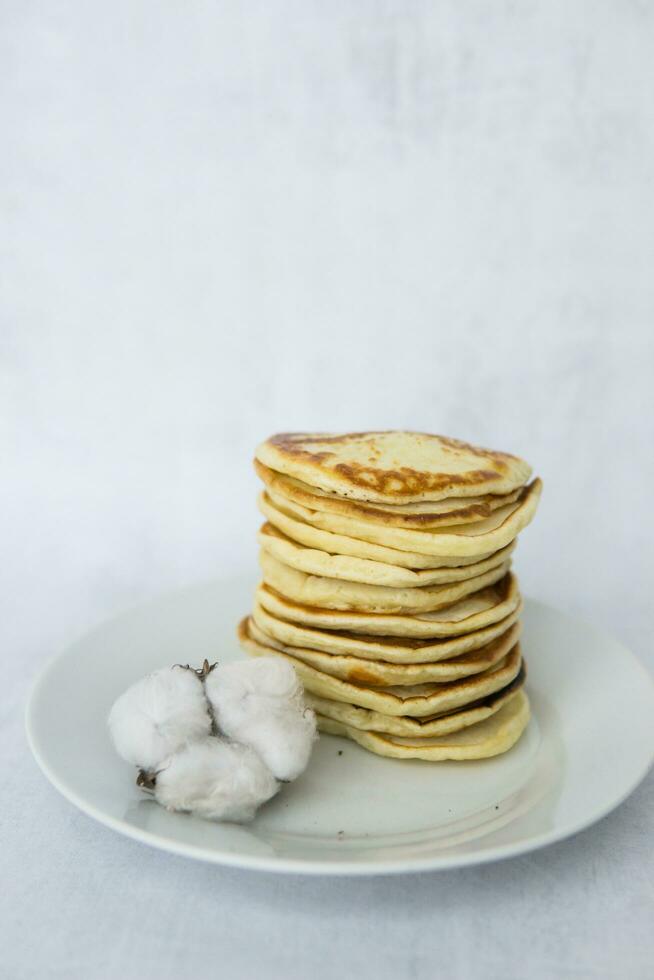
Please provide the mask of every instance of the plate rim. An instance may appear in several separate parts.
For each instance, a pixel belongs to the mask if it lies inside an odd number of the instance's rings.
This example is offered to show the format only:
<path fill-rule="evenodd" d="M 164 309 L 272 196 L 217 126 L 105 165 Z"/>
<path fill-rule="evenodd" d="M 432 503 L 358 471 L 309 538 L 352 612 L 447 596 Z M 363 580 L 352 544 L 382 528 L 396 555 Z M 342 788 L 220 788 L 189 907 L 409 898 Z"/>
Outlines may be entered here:
<path fill-rule="evenodd" d="M 193 590 L 192 586 L 163 594 L 150 601 L 128 608 L 116 616 L 109 617 L 74 640 L 62 650 L 47 659 L 41 667 L 31 685 L 25 709 L 25 728 L 28 745 L 39 769 L 60 795 L 87 816 L 123 836 L 174 855 L 220 866 L 272 873 L 338 877 L 368 877 L 386 875 L 423 873 L 487 864 L 533 852 L 573 836 L 600 821 L 623 803 L 643 781 L 654 764 L 654 748 L 622 792 L 602 806 L 569 823 L 520 840 L 469 853 L 439 854 L 414 857 L 376 859 L 370 863 L 357 860 L 323 860 L 259 855 L 209 849 L 163 837 L 110 815 L 86 800 L 57 775 L 46 759 L 39 746 L 35 723 L 35 704 L 51 672 L 63 660 L 74 655 L 78 646 L 111 623 L 165 600 Z M 635 653 L 610 634 L 541 600 L 526 597 L 525 602 L 574 621 L 619 646 L 654 691 L 654 679 Z"/>

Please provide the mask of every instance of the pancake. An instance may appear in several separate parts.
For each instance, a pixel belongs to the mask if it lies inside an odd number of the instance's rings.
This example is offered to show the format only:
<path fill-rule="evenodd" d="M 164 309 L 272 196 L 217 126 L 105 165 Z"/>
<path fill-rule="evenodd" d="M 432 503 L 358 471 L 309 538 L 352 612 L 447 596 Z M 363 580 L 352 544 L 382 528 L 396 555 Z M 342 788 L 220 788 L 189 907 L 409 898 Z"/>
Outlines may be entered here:
<path fill-rule="evenodd" d="M 483 672 L 503 660 L 518 641 L 521 629 L 519 622 L 496 640 L 484 647 L 454 660 L 425 663 L 394 664 L 386 661 L 371 661 L 360 658 L 326 653 L 307 648 L 284 645 L 261 629 L 252 616 L 248 622 L 248 633 L 256 642 L 295 657 L 318 670 L 336 677 L 359 684 L 370 684 L 376 686 L 407 686 L 433 682 L 444 683 Z"/>
<path fill-rule="evenodd" d="M 377 613 L 415 613 L 432 612 L 452 605 L 465 597 L 497 582 L 508 573 L 510 559 L 483 574 L 457 583 L 406 589 L 398 589 L 306 574 L 279 561 L 266 551 L 261 550 L 260 561 L 264 582 L 280 594 L 296 602 L 329 610 L 358 611 Z"/>
<path fill-rule="evenodd" d="M 275 506 L 266 493 L 261 493 L 257 500 L 258 507 L 270 523 L 293 540 L 309 547 L 318 549 L 333 555 L 349 556 L 386 563 L 397 566 L 415 570 L 449 567 L 462 567 L 490 558 L 495 552 L 490 551 L 486 554 L 469 556 L 444 556 L 436 557 L 378 545 L 347 536 L 322 530 L 294 517 L 283 509 Z"/>
<path fill-rule="evenodd" d="M 422 639 L 436 637 L 446 637 L 466 634 L 502 620 L 516 609 L 521 600 L 516 578 L 510 573 L 498 582 L 442 610 L 414 615 L 370 613 L 351 611 L 330 610 L 302 604 L 288 599 L 265 584 L 260 585 L 256 594 L 258 602 L 276 617 L 312 627 L 372 635 Z"/>
<path fill-rule="evenodd" d="M 404 737 L 361 730 L 318 714 L 317 719 L 318 729 L 323 733 L 344 736 L 378 755 L 398 759 L 420 759 L 425 761 L 468 760 L 487 758 L 506 752 L 517 742 L 527 726 L 530 716 L 530 708 L 528 699 L 524 691 L 520 691 L 489 718 L 450 734 L 431 737 Z"/>
<path fill-rule="evenodd" d="M 507 751 L 519 738 L 528 723 L 531 708 L 524 692 L 525 668 L 520 649 L 522 598 L 510 565 L 518 534 L 533 520 L 542 489 L 540 478 L 531 479 L 531 467 L 523 459 L 440 436 L 402 430 L 343 434 L 284 433 L 273 436 L 257 447 L 254 467 L 264 486 L 257 503 L 266 520 L 258 532 L 263 580 L 257 588 L 253 610 L 238 626 L 239 643 L 250 656 L 280 656 L 293 666 L 322 732 L 345 736 L 383 757 L 432 761 L 482 759 Z"/>
<path fill-rule="evenodd" d="M 452 498 L 437 502 L 428 502 L 400 505 L 375 505 L 340 497 L 308 486 L 294 479 L 275 472 L 255 459 L 255 469 L 269 491 L 289 501 L 313 510 L 339 514 L 362 520 L 369 520 L 377 524 L 418 529 L 427 529 L 442 526 L 471 523 L 489 516 L 494 510 L 514 502 L 520 493 L 519 489 L 508 494 L 466 498 Z"/>
<path fill-rule="evenodd" d="M 488 670 L 464 679 L 440 684 L 435 683 L 407 686 L 366 687 L 328 675 L 306 664 L 302 660 L 255 641 L 249 630 L 249 618 L 244 618 L 238 626 L 238 638 L 243 648 L 253 656 L 265 656 L 274 654 L 288 660 L 294 667 L 306 690 L 323 697 L 371 709 L 389 715 L 404 715 L 422 717 L 453 710 L 497 691 L 508 684 L 518 675 L 521 665 L 520 647 L 518 643 L 503 660 Z"/>
<path fill-rule="evenodd" d="M 265 523 L 258 533 L 258 540 L 262 549 L 286 565 L 308 574 L 394 588 L 416 588 L 429 585 L 439 585 L 464 581 L 482 574 L 501 565 L 508 559 L 515 547 L 513 542 L 488 558 L 466 566 L 419 570 L 407 569 L 385 563 L 343 555 L 335 555 L 299 544 L 269 523 Z"/>
<path fill-rule="evenodd" d="M 368 661 L 379 661 L 398 664 L 415 663 L 433 663 L 454 658 L 460 659 L 470 652 L 481 650 L 508 631 L 517 621 L 522 608 L 521 603 L 506 617 L 498 622 L 464 635 L 443 639 L 412 639 L 404 637 L 377 636 L 317 629 L 290 622 L 273 615 L 255 600 L 252 617 L 261 630 L 284 646 L 306 648 L 337 656 L 353 656 Z"/>
<path fill-rule="evenodd" d="M 404 431 L 377 432 L 337 434 L 283 433 L 272 436 L 256 449 L 256 458 L 269 468 L 313 487 L 357 500 L 387 504 L 404 504 L 429 500 L 437 501 L 447 498 L 510 493 L 527 483 L 532 470 L 526 462 L 512 455 L 484 449 L 447 437 Z"/>
<path fill-rule="evenodd" d="M 521 671 L 510 684 L 491 695 L 451 712 L 420 718 L 415 718 L 404 716 L 388 716 L 371 710 L 325 698 L 306 692 L 305 701 L 316 713 L 356 729 L 401 736 L 419 738 L 449 734 L 470 726 L 484 720 L 497 712 L 525 686 L 526 671 L 523 664 Z"/>
<path fill-rule="evenodd" d="M 430 531 L 391 527 L 338 514 L 325 513 L 307 508 L 289 501 L 269 489 L 266 494 L 275 506 L 296 519 L 325 531 L 358 539 L 386 547 L 440 557 L 478 556 L 491 553 L 509 544 L 531 521 L 537 508 L 542 486 L 541 480 L 537 479 L 524 489 L 515 502 L 499 508 L 488 517 L 470 524 L 451 526 Z"/>

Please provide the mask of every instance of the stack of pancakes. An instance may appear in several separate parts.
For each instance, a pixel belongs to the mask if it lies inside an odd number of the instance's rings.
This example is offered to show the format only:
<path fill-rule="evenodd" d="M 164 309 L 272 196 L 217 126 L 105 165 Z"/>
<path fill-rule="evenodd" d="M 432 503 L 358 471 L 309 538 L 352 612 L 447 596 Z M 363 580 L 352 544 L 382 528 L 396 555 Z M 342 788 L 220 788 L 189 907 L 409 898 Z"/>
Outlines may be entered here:
<path fill-rule="evenodd" d="M 263 581 L 257 589 L 253 613 L 239 625 L 239 640 L 252 655 L 280 654 L 291 661 L 304 685 L 308 703 L 315 709 L 321 731 L 346 736 L 379 755 L 430 760 L 483 758 L 506 751 L 517 741 L 529 721 L 529 702 L 523 690 L 525 671 L 519 644 L 522 601 L 511 561 L 517 534 L 533 519 L 541 491 L 541 480 L 528 483 L 532 468 L 519 458 L 434 435 L 394 431 L 337 435 L 294 433 L 273 436 L 258 448 L 254 465 L 265 486 L 258 502 L 266 520 L 259 533 Z"/>

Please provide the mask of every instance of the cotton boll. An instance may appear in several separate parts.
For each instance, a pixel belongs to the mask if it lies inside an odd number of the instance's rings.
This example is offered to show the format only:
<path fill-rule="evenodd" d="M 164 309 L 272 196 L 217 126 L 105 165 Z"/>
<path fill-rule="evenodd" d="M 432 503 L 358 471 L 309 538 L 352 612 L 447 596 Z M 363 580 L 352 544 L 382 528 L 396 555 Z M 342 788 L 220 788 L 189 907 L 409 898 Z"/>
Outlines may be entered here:
<path fill-rule="evenodd" d="M 189 745 L 166 761 L 156 777 L 155 796 L 158 802 L 169 809 L 190 812 L 206 819 L 242 822 L 251 820 L 259 806 L 271 798 L 278 790 L 279 784 L 257 753 L 247 746 L 216 737 L 212 737 Z"/>
<path fill-rule="evenodd" d="M 206 692 L 212 706 L 218 727 L 224 734 L 254 748 L 277 778 L 286 781 L 295 779 L 306 767 L 316 735 L 315 714 L 304 705 L 302 687 L 292 666 L 280 657 L 271 656 L 231 663 L 214 669 L 206 681 Z"/>
<path fill-rule="evenodd" d="M 117 751 L 124 759 L 146 771 L 154 772 L 164 760 L 187 744 L 207 736 L 211 731 L 211 718 L 202 683 L 194 671 L 177 667 L 160 669 L 130 686 L 116 701 L 109 714 L 108 722 L 111 736 Z"/>

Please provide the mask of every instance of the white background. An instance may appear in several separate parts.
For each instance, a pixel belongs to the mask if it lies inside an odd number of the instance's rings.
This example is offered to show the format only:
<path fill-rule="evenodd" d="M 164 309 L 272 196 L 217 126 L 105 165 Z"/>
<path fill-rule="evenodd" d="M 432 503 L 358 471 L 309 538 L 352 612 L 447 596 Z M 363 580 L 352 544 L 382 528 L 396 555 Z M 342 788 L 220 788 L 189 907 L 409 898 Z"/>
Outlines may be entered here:
<path fill-rule="evenodd" d="M 651 643 L 654 327 L 654 125 L 652 121 L 654 7 L 643 2 L 330 2 L 40 3 L 0 0 L 0 437 L 2 441 L 0 603 L 4 703 L 0 715 L 2 773 L 0 939 L 10 977 L 226 977 L 384 976 L 645 978 L 652 963 L 652 779 L 599 827 L 540 854 L 480 870 L 374 882 L 281 881 L 186 863 L 121 840 L 75 812 L 47 786 L 26 754 L 21 717 L 25 693 L 39 663 L 97 621 L 167 589 L 254 566 L 257 517 L 251 459 L 256 443 L 274 430 L 408 427 L 441 432 L 525 455 L 546 481 L 542 507 L 516 554 L 524 590 L 611 630 L 654 665 Z"/>

